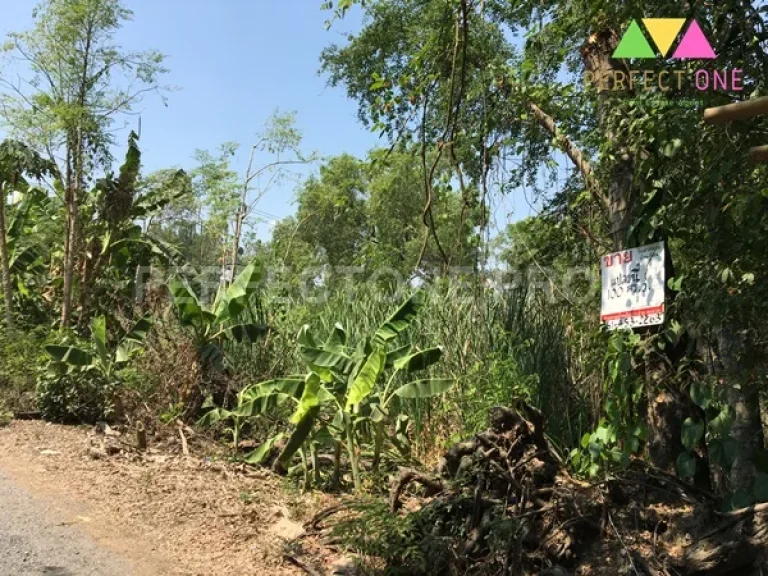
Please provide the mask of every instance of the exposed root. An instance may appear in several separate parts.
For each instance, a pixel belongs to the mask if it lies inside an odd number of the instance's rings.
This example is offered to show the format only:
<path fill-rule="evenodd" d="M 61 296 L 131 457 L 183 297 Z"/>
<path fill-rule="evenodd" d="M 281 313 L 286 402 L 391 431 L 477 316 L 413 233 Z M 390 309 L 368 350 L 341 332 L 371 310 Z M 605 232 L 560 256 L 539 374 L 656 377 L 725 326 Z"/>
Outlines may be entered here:
<path fill-rule="evenodd" d="M 394 512 L 401 508 L 400 497 L 405 488 L 412 482 L 417 482 L 426 488 L 426 496 L 433 496 L 444 490 L 444 484 L 439 478 L 433 477 L 419 472 L 413 469 L 406 469 L 404 467 L 394 481 L 392 489 L 390 493 L 390 509 Z"/>
<path fill-rule="evenodd" d="M 571 477 L 544 437 L 542 417 L 535 411 L 524 406 L 520 413 L 501 407 L 491 409 L 490 429 L 448 449 L 437 467 L 437 477 L 403 468 L 393 482 L 390 497 L 390 510 L 398 511 L 409 485 L 415 481 L 426 488 L 426 499 L 420 497 L 421 508 L 414 514 L 429 518 L 429 535 L 450 543 L 449 560 L 458 574 L 499 574 L 516 565 L 519 574 L 567 574 L 575 571 L 586 574 L 711 575 L 750 573 L 768 557 L 768 503 L 728 513 L 716 513 L 717 503 L 712 495 L 641 462 L 633 462 L 627 471 L 596 483 L 587 483 Z"/>

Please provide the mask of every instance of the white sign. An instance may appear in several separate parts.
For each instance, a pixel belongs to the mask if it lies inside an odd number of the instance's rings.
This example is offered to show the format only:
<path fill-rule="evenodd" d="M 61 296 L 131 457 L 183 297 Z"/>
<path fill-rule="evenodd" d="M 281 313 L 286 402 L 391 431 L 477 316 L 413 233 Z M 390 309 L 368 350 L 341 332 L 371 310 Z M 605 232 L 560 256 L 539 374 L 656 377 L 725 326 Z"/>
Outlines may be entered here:
<path fill-rule="evenodd" d="M 602 276 L 602 288 L 601 321 L 611 330 L 663 324 L 665 308 L 665 260 L 664 243 L 662 242 L 607 255 L 603 258 L 601 266 Z"/>

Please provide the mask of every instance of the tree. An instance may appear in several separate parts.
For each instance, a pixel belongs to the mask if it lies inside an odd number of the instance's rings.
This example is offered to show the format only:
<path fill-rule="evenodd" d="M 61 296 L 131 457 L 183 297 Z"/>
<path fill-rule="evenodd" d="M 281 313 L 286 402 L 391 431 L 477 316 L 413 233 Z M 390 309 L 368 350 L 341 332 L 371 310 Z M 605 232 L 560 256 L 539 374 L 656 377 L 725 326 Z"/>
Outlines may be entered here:
<path fill-rule="evenodd" d="M 85 193 L 85 184 L 96 168 L 110 163 L 109 149 L 113 139 L 110 129 L 118 118 L 130 113 L 147 93 L 161 91 L 157 80 L 164 72 L 162 55 L 154 51 L 142 52 L 126 51 L 113 42 L 116 31 L 133 16 L 120 0 L 45 0 L 35 9 L 35 27 L 29 31 L 11 34 L 4 50 L 13 64 L 21 68 L 19 76 L 25 79 L 15 83 L 8 72 L 0 81 L 5 92 L 0 99 L 0 111 L 4 122 L 13 133 L 57 163 L 61 180 L 56 192 L 63 196 L 66 213 L 61 320 L 63 328 L 70 323 L 75 268 L 82 245 L 78 212 Z"/>
<path fill-rule="evenodd" d="M 761 443 L 755 390 L 739 384 L 746 350 L 753 350 L 761 332 L 752 320 L 763 314 L 759 297 L 749 298 L 749 314 L 733 300 L 742 290 L 756 295 L 756 287 L 712 284 L 712 277 L 755 279 L 759 265 L 741 271 L 741 259 L 731 252 L 739 247 L 756 256 L 757 252 L 740 243 L 753 238 L 747 231 L 721 219 L 746 214 L 732 211 L 741 204 L 753 206 L 761 202 L 755 194 L 760 171 L 743 166 L 743 159 L 724 162 L 722 151 L 733 147 L 722 133 L 701 127 L 701 110 L 669 104 L 676 97 L 695 97 L 705 104 L 724 101 L 718 92 L 702 92 L 686 87 L 665 92 L 652 86 L 614 93 L 612 80 L 620 72 L 626 75 L 629 63 L 611 58 L 625 25 L 639 16 L 633 3 L 514 2 L 499 1 L 418 2 L 413 0 L 363 3 L 368 17 L 361 32 L 350 37 L 346 46 L 334 46 L 324 52 L 323 67 L 333 84 L 343 84 L 360 105 L 360 118 L 395 141 L 419 140 L 423 150 L 444 152 L 456 169 L 456 179 L 464 175 L 482 190 L 482 210 L 490 194 L 507 191 L 524 184 L 544 193 L 543 197 L 561 223 L 581 230 L 585 242 L 597 253 L 665 239 L 675 250 L 679 269 L 694 270 L 698 288 L 708 286 L 706 304 L 684 309 L 675 302 L 671 311 L 693 328 L 714 320 L 721 327 L 724 382 L 733 381 L 731 398 L 737 408 L 735 431 L 748 469 Z M 643 341 L 648 351 L 644 368 L 647 384 L 645 399 L 637 410 L 647 410 L 652 458 L 663 468 L 674 466 L 675 455 L 681 451 L 679 422 L 669 414 L 683 414 L 687 402 L 684 382 L 679 379 L 687 339 L 678 339 L 675 346 L 664 348 L 665 334 L 645 332 Z M 695 8 L 696 20 L 707 28 L 708 37 L 717 39 L 718 66 L 744 69 L 744 96 L 759 91 L 767 70 L 765 15 L 749 3 L 721 2 Z M 553 162 L 553 156 L 559 150 L 568 159 L 578 177 L 554 195 L 541 186 L 540 170 Z M 643 14 L 680 14 L 679 2 L 657 1 L 643 4 Z M 428 219 L 434 172 L 424 161 L 425 219 L 434 233 L 434 221 Z M 750 475 L 737 463 L 731 478 L 734 489 L 749 487 Z M 504 30 L 529 30 L 522 48 L 511 42 Z M 720 188 L 726 177 L 735 179 L 738 202 Z M 703 210 L 694 226 L 682 222 L 690 217 L 691 204 Z M 664 60 L 645 60 L 643 64 L 657 72 L 667 66 Z M 505 177 L 489 187 L 488 177 L 495 166 Z M 585 73 L 609 79 L 601 85 L 584 81 Z M 754 141 L 757 130 L 740 132 L 744 144 Z M 518 157 L 517 166 L 505 170 L 508 157 Z M 686 73 L 694 75 L 696 62 L 684 63 Z M 682 231 L 693 228 L 700 235 L 696 241 Z M 764 221 L 751 222 L 751 230 L 762 230 Z M 730 266 L 734 259 L 739 258 L 739 273 Z M 681 162 L 681 159 L 703 158 L 702 162 Z M 695 247 L 709 247 L 706 256 Z M 679 275 L 670 265 L 668 276 Z M 728 234 L 716 232 L 718 223 Z"/>
<path fill-rule="evenodd" d="M 301 142 L 301 134 L 295 127 L 295 112 L 282 114 L 277 109 L 267 121 L 258 137 L 258 141 L 251 148 L 249 163 L 243 179 L 240 201 L 236 212 L 231 255 L 229 277 L 234 278 L 237 273 L 237 268 L 240 252 L 243 227 L 248 217 L 258 203 L 269 190 L 288 175 L 286 167 L 290 165 L 305 164 L 315 160 L 316 154 L 304 157 L 299 149 Z M 271 155 L 273 159 L 257 168 L 253 165 L 256 154 L 265 152 Z M 249 194 L 254 190 L 254 183 L 259 183 L 262 177 L 267 177 L 267 182 L 258 187 L 254 198 L 249 198 Z"/>
<path fill-rule="evenodd" d="M 228 142 L 221 145 L 217 155 L 201 150 L 196 151 L 195 156 L 198 166 L 192 171 L 193 185 L 198 202 L 198 221 L 202 238 L 199 257 L 201 266 L 206 267 L 216 263 L 222 270 L 227 261 L 228 247 L 231 241 L 229 225 L 238 207 L 239 187 L 237 172 L 231 167 L 231 162 L 239 147 L 238 143 Z"/>
<path fill-rule="evenodd" d="M 418 148 L 407 150 L 374 150 L 369 155 L 366 171 L 368 183 L 366 214 L 370 236 L 364 252 L 367 265 L 373 269 L 384 268 L 397 271 L 404 279 L 412 275 L 414 262 L 420 261 L 417 273 L 429 277 L 443 265 L 442 256 L 446 256 L 450 265 L 473 270 L 477 262 L 477 246 L 475 232 L 480 219 L 477 188 L 469 186 L 457 189 L 453 169 L 448 161 L 442 161 L 437 167 L 432 186 L 430 211 L 436 226 L 435 234 L 428 237 L 425 244 L 423 236 L 424 205 L 422 167 Z"/>
<path fill-rule="evenodd" d="M 436 241 L 431 235 L 424 244 L 422 229 L 423 190 L 420 177 L 421 164 L 417 150 L 373 150 L 364 162 L 346 154 L 329 159 L 320 169 L 319 174 L 308 178 L 298 192 L 296 218 L 279 223 L 273 232 L 273 247 L 278 258 L 298 273 L 309 267 L 363 267 L 365 274 L 391 280 L 394 273 L 403 280 L 412 275 L 414 262 L 420 259 L 419 274 L 428 275 L 442 266 L 442 257 Z M 436 235 L 441 242 L 450 262 L 457 266 L 474 266 L 476 255 L 472 234 L 477 222 L 477 208 L 464 203 L 451 184 L 452 171 L 448 163 L 442 163 L 433 183 L 432 212 L 440 227 Z"/>
<path fill-rule="evenodd" d="M 362 243 L 368 234 L 365 218 L 364 206 L 366 189 L 363 167 L 359 160 L 349 155 L 343 155 L 331 159 L 320 168 L 319 176 L 311 176 L 298 192 L 297 221 L 305 221 L 298 233 L 303 240 L 319 251 L 323 261 L 333 267 L 355 265 Z"/>

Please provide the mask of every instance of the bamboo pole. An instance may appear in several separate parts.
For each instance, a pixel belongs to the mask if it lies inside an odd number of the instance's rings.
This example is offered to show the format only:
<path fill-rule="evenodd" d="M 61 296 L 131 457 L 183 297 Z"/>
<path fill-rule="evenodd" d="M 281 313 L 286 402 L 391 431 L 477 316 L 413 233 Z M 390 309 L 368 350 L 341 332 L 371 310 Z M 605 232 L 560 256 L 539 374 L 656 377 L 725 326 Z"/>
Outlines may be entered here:
<path fill-rule="evenodd" d="M 760 163 L 768 163 L 768 145 L 761 146 L 750 148 L 750 158 L 753 162 Z"/>
<path fill-rule="evenodd" d="M 756 99 L 742 101 L 722 106 L 704 109 L 704 120 L 709 123 L 716 124 L 724 123 L 729 121 L 738 120 L 750 119 L 760 115 L 768 115 L 768 96 L 764 96 Z"/>

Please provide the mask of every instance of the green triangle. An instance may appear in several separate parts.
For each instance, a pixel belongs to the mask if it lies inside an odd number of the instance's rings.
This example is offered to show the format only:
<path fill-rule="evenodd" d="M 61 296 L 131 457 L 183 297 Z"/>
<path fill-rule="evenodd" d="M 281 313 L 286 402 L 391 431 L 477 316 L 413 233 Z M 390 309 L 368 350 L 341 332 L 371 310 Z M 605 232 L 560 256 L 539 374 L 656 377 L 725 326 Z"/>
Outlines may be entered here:
<path fill-rule="evenodd" d="M 656 54 L 646 39 L 639 26 L 635 20 L 633 20 L 618 45 L 613 54 L 613 58 L 619 59 L 642 58 L 656 58 Z"/>

